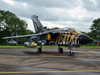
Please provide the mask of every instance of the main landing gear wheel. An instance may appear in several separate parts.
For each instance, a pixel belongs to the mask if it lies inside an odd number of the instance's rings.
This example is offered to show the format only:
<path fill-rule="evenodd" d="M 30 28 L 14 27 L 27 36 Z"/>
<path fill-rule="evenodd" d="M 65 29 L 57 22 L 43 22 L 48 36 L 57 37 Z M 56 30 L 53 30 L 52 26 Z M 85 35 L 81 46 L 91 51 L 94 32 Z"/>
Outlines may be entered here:
<path fill-rule="evenodd" d="M 40 48 L 38 48 L 37 53 L 41 53 L 42 51 L 42 49 Z"/>
<path fill-rule="evenodd" d="M 74 52 L 70 52 L 69 51 L 68 56 L 74 56 Z"/>
<path fill-rule="evenodd" d="M 59 53 L 63 53 L 63 48 L 58 48 Z"/>

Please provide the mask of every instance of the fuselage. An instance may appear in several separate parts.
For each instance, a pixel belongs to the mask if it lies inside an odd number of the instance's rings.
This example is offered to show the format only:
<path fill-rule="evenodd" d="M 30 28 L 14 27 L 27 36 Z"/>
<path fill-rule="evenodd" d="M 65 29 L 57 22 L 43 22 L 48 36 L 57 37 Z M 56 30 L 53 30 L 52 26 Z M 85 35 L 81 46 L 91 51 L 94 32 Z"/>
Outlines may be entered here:
<path fill-rule="evenodd" d="M 82 33 L 76 29 L 74 28 L 70 28 L 66 27 L 66 28 L 51 30 L 52 31 L 42 32 L 47 34 L 42 35 L 37 37 L 38 41 L 38 43 L 41 43 L 43 45 L 52 45 L 67 46 L 75 46 L 79 47 L 81 45 L 89 43 L 93 41 L 93 39 L 87 35 L 86 35 Z M 29 42 L 25 42 L 24 45 L 26 47 L 36 47 L 37 46 L 37 42 L 34 41 L 36 41 L 36 37 L 33 41 Z"/>
<path fill-rule="evenodd" d="M 67 46 L 71 45 L 78 46 L 89 43 L 93 41 L 93 39 L 89 37 L 89 36 L 82 33 L 74 28 L 62 28 L 64 29 L 53 30 L 56 32 L 60 32 L 58 34 L 54 34 L 54 35 L 48 33 L 47 39 L 49 42 L 50 44 L 50 40 L 53 45 L 53 43 L 61 46 Z"/>

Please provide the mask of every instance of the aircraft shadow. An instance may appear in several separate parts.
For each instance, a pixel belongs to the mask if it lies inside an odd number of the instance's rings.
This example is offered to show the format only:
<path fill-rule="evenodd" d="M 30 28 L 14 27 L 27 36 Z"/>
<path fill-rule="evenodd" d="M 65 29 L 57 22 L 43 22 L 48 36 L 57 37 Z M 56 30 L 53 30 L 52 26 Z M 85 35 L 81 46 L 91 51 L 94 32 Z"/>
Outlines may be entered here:
<path fill-rule="evenodd" d="M 24 52 L 25 54 L 34 55 L 40 55 L 44 54 L 47 55 L 45 54 L 54 55 L 62 55 L 67 53 L 64 53 L 54 52 L 50 52 L 44 51 L 42 53 L 32 52 Z"/>

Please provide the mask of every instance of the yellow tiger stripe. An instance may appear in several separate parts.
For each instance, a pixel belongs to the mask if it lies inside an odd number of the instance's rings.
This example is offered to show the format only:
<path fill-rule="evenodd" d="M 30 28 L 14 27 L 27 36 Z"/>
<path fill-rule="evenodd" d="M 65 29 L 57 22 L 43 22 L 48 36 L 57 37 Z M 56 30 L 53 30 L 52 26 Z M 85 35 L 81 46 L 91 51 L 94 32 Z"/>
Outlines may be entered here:
<path fill-rule="evenodd" d="M 82 35 L 80 33 L 75 39 L 75 43 L 77 40 L 78 36 Z"/>
<path fill-rule="evenodd" d="M 60 37 L 61 39 L 61 32 L 58 37 L 57 36 L 56 40 L 57 42 Z"/>
<path fill-rule="evenodd" d="M 67 35 L 67 34 L 66 32 L 63 40 L 64 43 Z"/>
<path fill-rule="evenodd" d="M 74 34 L 73 33 L 70 39 L 70 41 L 70 43 L 72 39 L 73 41 L 73 39 L 77 33 Z"/>
<path fill-rule="evenodd" d="M 68 34 L 67 41 L 68 41 L 70 34 L 70 32 L 68 32 Z"/>
<path fill-rule="evenodd" d="M 74 38 L 77 34 L 76 32 L 75 34 L 72 38 L 72 42 Z"/>
<path fill-rule="evenodd" d="M 64 37 L 64 30 L 61 37 L 61 39 L 62 37 L 64 41 L 63 35 Z"/>
<path fill-rule="evenodd" d="M 75 35 L 72 34 L 71 38 L 70 39 L 70 43 L 71 41 L 74 37 Z"/>

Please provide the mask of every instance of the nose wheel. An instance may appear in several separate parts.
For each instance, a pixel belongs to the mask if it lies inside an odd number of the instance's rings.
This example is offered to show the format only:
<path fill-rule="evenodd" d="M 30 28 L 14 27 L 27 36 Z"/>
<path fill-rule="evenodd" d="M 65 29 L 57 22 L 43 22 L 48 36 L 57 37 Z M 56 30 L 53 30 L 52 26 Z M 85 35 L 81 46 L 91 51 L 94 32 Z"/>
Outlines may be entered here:
<path fill-rule="evenodd" d="M 70 51 L 68 54 L 68 56 L 74 56 L 74 52 L 72 52 L 72 47 L 69 47 Z"/>
<path fill-rule="evenodd" d="M 74 56 L 74 52 L 70 52 L 69 51 L 68 56 Z"/>

